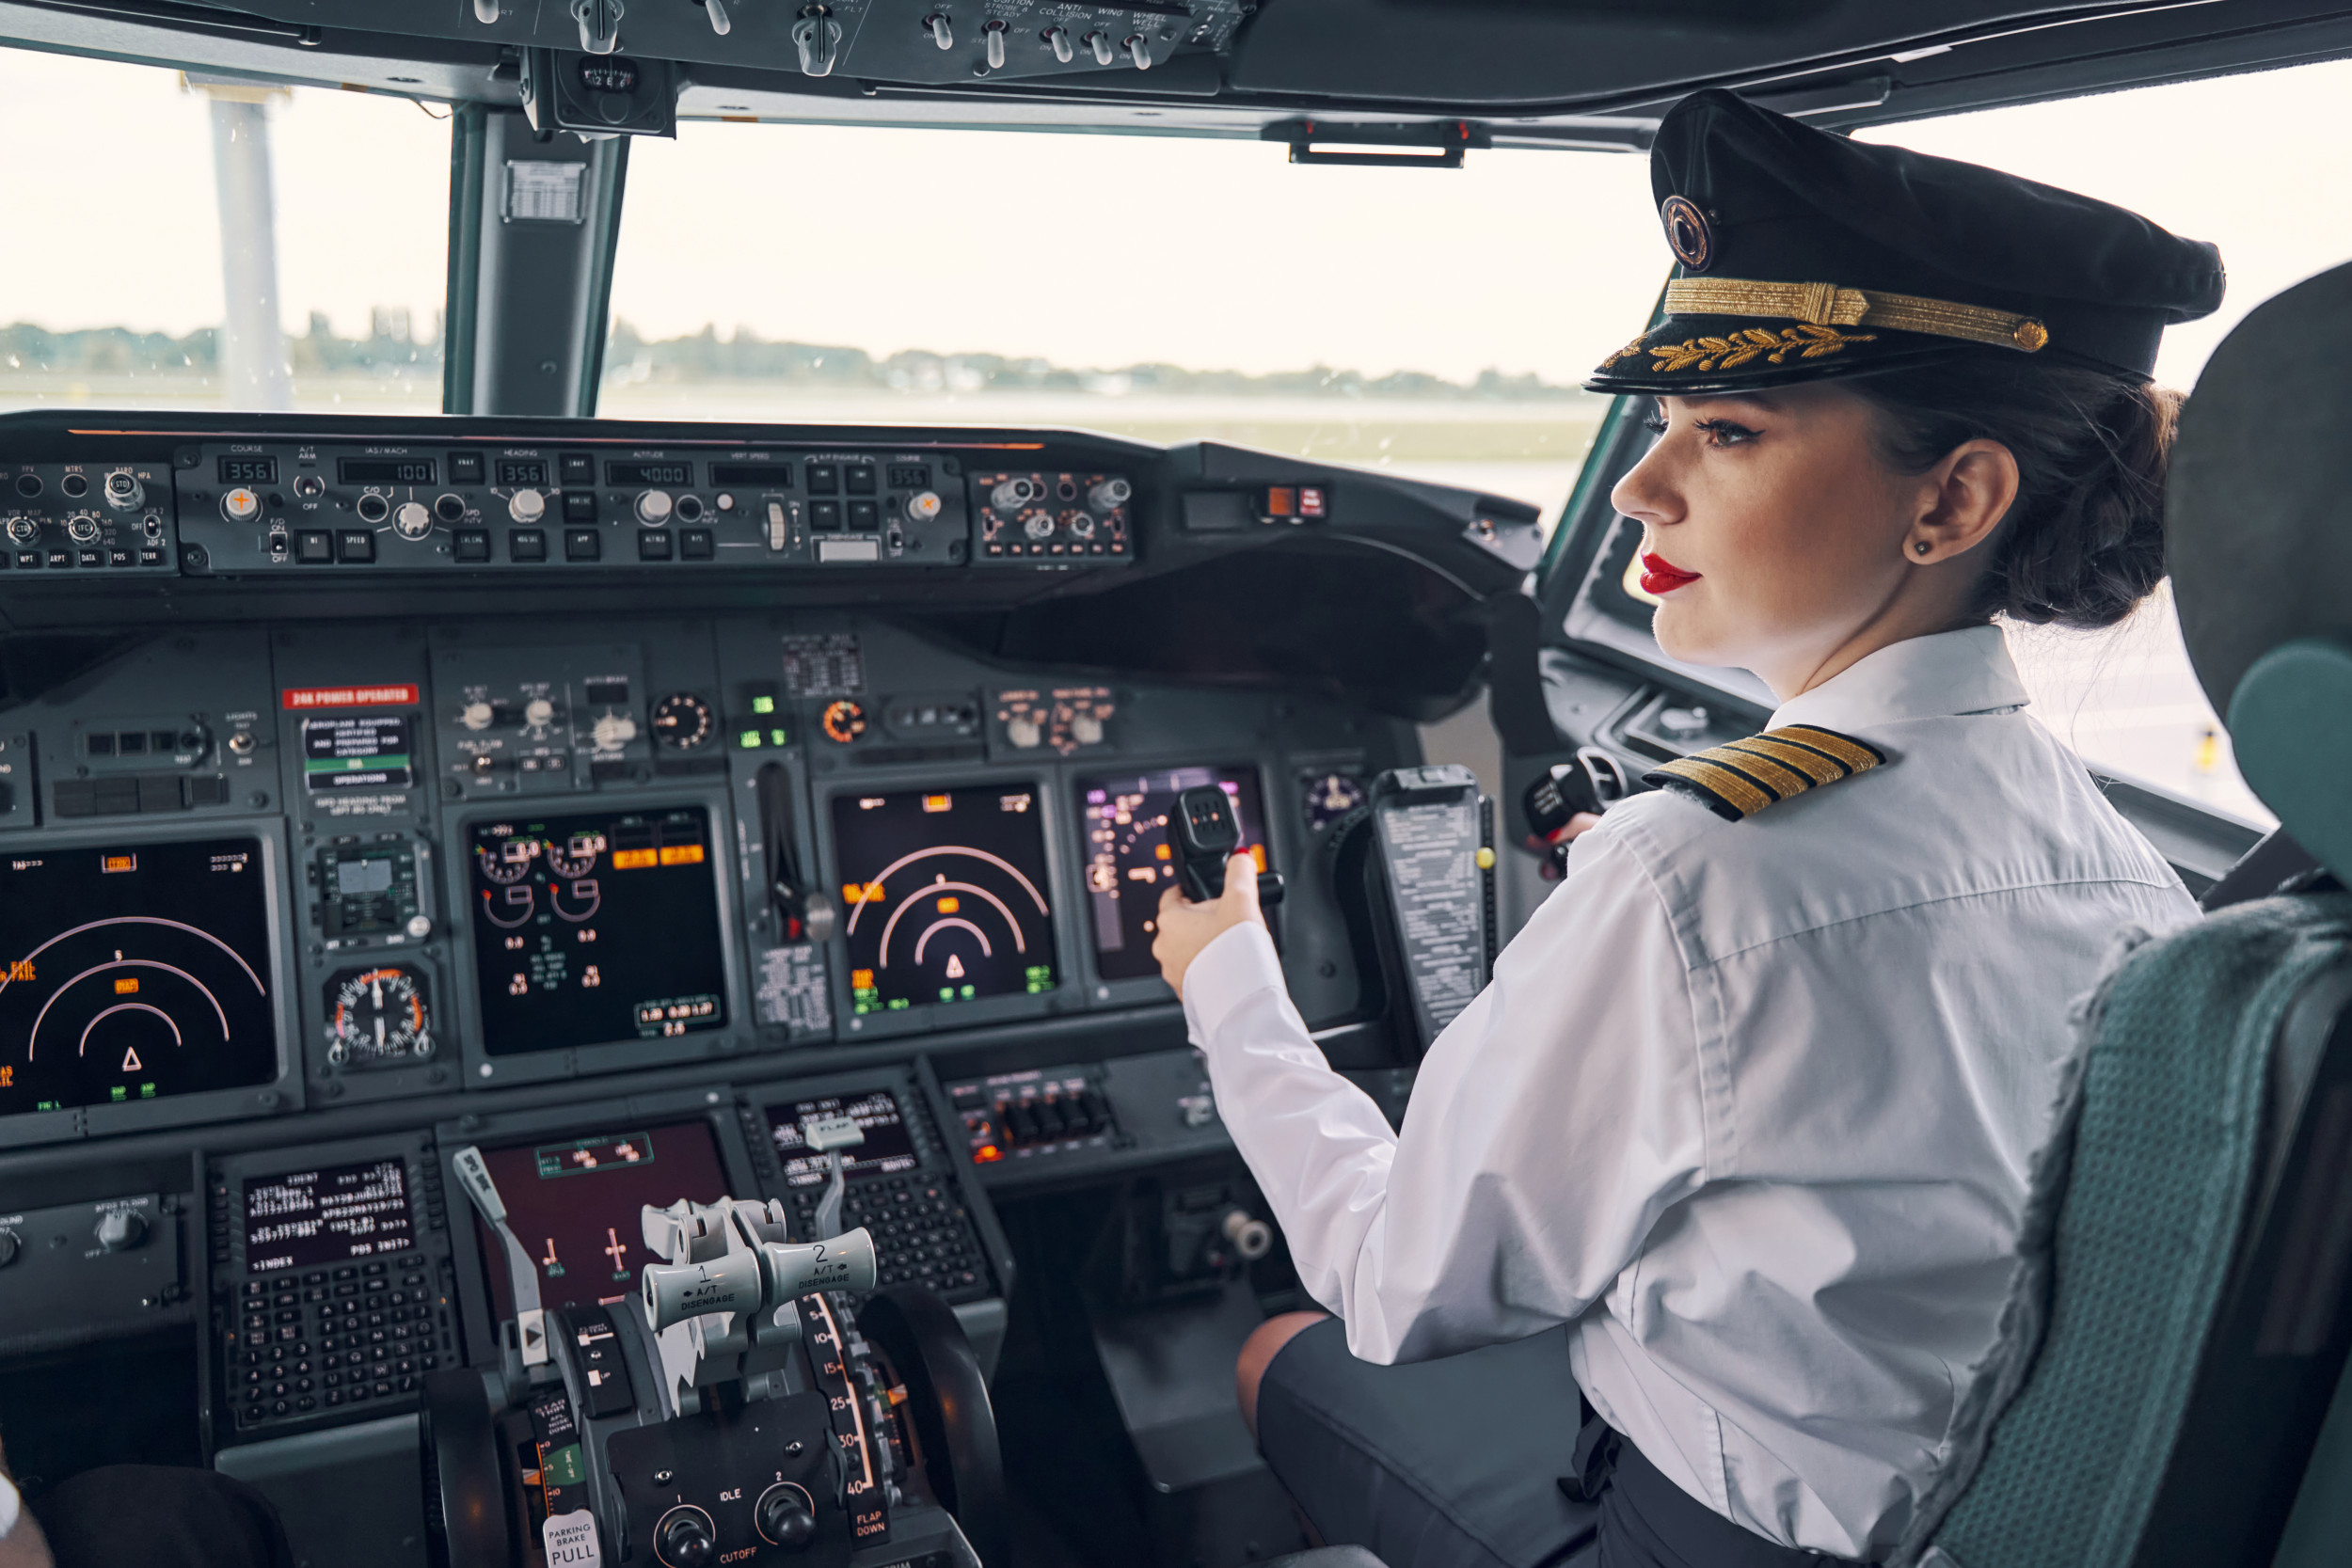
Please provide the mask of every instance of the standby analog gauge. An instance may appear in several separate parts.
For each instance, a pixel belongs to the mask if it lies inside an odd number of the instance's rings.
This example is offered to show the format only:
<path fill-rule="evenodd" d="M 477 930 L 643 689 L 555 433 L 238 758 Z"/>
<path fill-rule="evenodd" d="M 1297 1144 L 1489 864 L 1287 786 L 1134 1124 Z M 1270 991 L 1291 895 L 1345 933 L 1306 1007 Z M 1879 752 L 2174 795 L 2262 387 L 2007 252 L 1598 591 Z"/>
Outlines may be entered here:
<path fill-rule="evenodd" d="M 662 697 L 651 709 L 650 723 L 658 742 L 666 749 L 683 751 L 702 746 L 710 737 L 715 723 L 711 708 L 704 699 L 691 693 L 680 692 Z"/>
<path fill-rule="evenodd" d="M 866 714 L 861 704 L 844 699 L 833 702 L 821 713 L 819 724 L 828 738 L 836 743 L 846 745 L 857 740 L 866 730 L 868 721 Z"/>
<path fill-rule="evenodd" d="M 328 1060 L 338 1066 L 368 1066 L 426 1059 L 435 1052 L 423 978 L 405 966 L 385 966 L 372 969 L 343 971 L 329 983 L 327 1001 Z"/>
<path fill-rule="evenodd" d="M 1367 797 L 1361 782 L 1349 774 L 1334 772 L 1304 780 L 1304 808 L 1310 827 L 1317 832 L 1326 829 L 1363 804 Z"/>

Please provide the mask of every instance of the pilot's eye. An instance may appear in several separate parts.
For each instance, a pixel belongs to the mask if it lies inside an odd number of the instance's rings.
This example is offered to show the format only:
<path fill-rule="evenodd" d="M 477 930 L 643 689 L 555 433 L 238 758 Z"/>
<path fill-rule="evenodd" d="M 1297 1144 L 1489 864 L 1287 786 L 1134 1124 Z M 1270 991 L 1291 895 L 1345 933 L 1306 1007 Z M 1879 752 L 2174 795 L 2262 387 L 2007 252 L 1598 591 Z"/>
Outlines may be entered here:
<path fill-rule="evenodd" d="M 1757 433 L 1752 429 L 1724 419 L 1712 419 L 1695 421 L 1692 427 L 1702 435 L 1706 445 L 1722 448 L 1739 445 L 1755 439 Z"/>
<path fill-rule="evenodd" d="M 1644 428 L 1656 436 L 1662 436 L 1669 427 L 1668 422 L 1662 412 L 1654 407 L 1642 420 Z"/>

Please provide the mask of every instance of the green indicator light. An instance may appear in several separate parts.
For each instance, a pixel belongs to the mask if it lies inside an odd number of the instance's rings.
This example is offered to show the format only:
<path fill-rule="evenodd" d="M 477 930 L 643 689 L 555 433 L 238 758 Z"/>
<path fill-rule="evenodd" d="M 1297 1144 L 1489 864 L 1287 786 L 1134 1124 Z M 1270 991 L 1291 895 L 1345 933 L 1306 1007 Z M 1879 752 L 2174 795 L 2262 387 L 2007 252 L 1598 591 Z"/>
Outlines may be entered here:
<path fill-rule="evenodd" d="M 768 715 L 775 712 L 775 699 L 771 696 L 761 695 L 753 697 L 751 705 L 753 713 L 756 715 Z"/>
<path fill-rule="evenodd" d="M 953 1001 L 955 995 L 954 987 L 941 987 L 940 991 L 940 1000 L 944 1002 Z"/>
<path fill-rule="evenodd" d="M 739 736 L 739 749 L 759 749 L 764 743 L 762 732 L 756 729 L 748 729 L 741 732 Z"/>
<path fill-rule="evenodd" d="M 110 1099 L 115 1101 L 121 1101 L 127 1100 L 127 1086 L 119 1085 L 110 1086 Z"/>
<path fill-rule="evenodd" d="M 889 1010 L 902 1010 L 910 1006 L 910 1000 L 906 998 L 894 998 L 889 1001 L 887 1005 Z"/>
<path fill-rule="evenodd" d="M 140 1086 L 140 1095 L 142 1099 L 152 1099 L 156 1092 L 156 1085 L 152 1083 L 143 1083 Z"/>
<path fill-rule="evenodd" d="M 788 745 L 788 733 L 784 728 L 774 728 L 768 732 L 770 745 L 780 748 Z"/>
<path fill-rule="evenodd" d="M 964 999 L 973 999 L 976 994 L 976 988 L 969 983 L 961 988 L 961 996 Z"/>

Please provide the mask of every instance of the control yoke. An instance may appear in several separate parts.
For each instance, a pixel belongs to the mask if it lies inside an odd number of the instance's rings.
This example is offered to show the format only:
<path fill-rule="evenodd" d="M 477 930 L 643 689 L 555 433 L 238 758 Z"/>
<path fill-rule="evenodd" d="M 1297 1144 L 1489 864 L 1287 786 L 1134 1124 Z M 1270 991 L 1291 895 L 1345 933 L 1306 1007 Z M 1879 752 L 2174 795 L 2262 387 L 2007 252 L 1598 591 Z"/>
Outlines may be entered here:
<path fill-rule="evenodd" d="M 1227 862 L 1241 850 L 1243 832 L 1230 795 L 1217 784 L 1192 787 L 1180 793 L 1168 817 L 1168 834 L 1186 895 L 1196 901 L 1208 902 L 1223 896 Z M 1265 870 L 1258 875 L 1260 906 L 1269 908 L 1281 902 L 1283 883 L 1280 874 Z"/>

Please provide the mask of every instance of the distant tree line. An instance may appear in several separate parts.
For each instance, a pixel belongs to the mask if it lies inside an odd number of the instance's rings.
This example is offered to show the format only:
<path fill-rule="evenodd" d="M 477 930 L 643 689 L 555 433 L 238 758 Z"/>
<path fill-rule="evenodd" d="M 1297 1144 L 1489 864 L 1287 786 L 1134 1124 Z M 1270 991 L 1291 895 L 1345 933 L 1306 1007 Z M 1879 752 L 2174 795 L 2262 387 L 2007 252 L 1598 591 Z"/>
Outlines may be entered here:
<path fill-rule="evenodd" d="M 685 383 L 735 380 L 912 393 L 1034 391 L 1121 394 L 1375 398 L 1429 401 L 1574 401 L 1587 394 L 1527 374 L 1509 376 L 1489 368 L 1466 384 L 1415 371 L 1377 376 L 1321 366 L 1256 375 L 1154 363 L 1103 370 L 1072 369 L 1037 357 L 904 351 L 881 358 L 854 347 L 765 341 L 745 327 L 722 341 L 710 325 L 691 336 L 647 341 L 624 319 L 613 326 L 605 364 L 607 379 Z M 207 326 L 180 337 L 108 326 L 59 333 L 20 322 L 0 329 L 0 374 L 36 372 L 67 375 L 211 375 L 218 370 L 218 330 Z M 439 313 L 427 333 L 414 334 L 405 309 L 377 309 L 366 338 L 338 337 L 325 314 L 312 312 L 307 332 L 285 340 L 289 369 L 295 374 L 438 375 L 442 358 Z"/>

